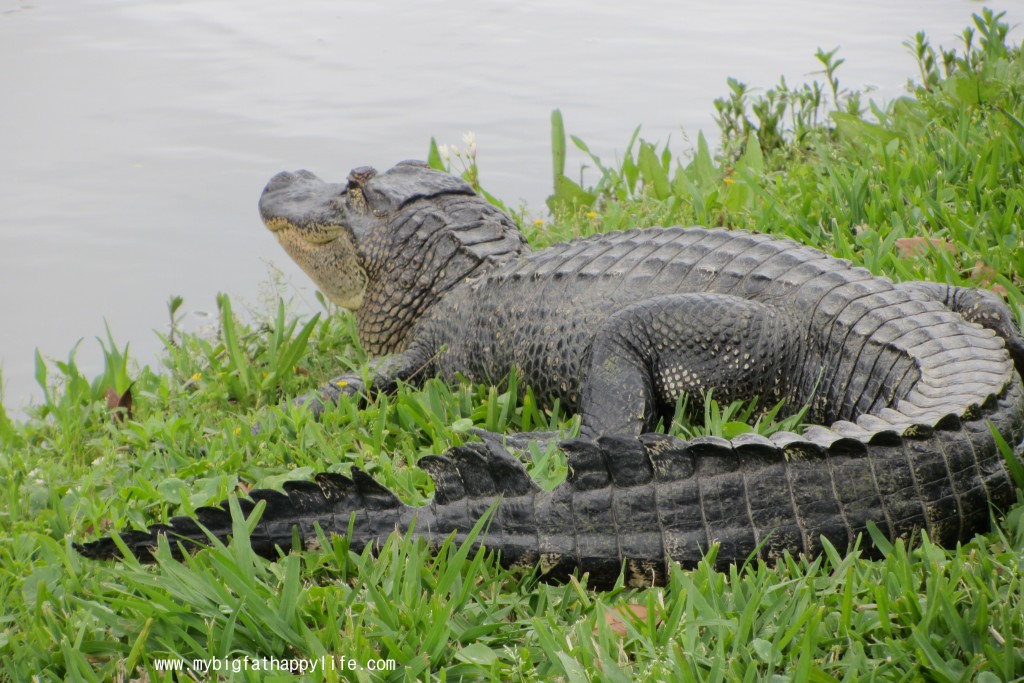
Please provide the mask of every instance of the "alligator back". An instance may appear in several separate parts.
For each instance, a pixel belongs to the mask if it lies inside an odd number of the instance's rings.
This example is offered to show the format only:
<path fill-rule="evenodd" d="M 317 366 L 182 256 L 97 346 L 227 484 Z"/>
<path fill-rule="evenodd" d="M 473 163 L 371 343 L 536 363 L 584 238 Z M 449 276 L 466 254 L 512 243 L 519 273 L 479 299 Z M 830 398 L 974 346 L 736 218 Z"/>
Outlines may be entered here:
<path fill-rule="evenodd" d="M 797 322 L 798 336 L 791 341 L 805 351 L 794 382 L 798 401 L 812 401 L 810 416 L 840 435 L 869 441 L 878 433 L 901 434 L 912 428 L 934 427 L 946 419 L 965 416 L 985 402 L 1002 394 L 1016 373 L 1000 338 L 933 301 L 925 300 L 883 278 L 812 248 L 762 234 L 703 228 L 651 228 L 579 239 L 537 251 L 464 283 L 444 298 L 424 325 L 436 346 L 445 348 L 438 361 L 441 375 L 450 378 L 461 372 L 473 379 L 497 381 L 514 369 L 543 396 L 557 397 L 572 410 L 579 399 L 580 366 L 587 348 L 603 321 L 621 307 L 665 294 L 707 291 L 769 304 Z"/>

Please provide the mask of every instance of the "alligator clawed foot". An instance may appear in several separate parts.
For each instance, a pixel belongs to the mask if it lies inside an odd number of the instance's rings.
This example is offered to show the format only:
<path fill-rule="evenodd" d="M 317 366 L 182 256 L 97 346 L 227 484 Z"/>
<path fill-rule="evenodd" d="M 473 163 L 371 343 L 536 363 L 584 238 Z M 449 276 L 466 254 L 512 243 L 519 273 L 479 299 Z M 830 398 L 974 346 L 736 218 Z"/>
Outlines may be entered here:
<path fill-rule="evenodd" d="M 337 405 L 342 396 L 354 397 L 366 391 L 362 380 L 353 375 L 343 375 L 333 379 L 314 390 L 292 399 L 288 402 L 279 406 L 281 410 L 286 411 L 292 406 L 307 410 L 315 421 L 319 421 L 323 415 L 329 408 Z M 262 422 L 256 422 L 250 428 L 251 436 L 258 436 L 263 430 Z"/>
<path fill-rule="evenodd" d="M 559 443 L 567 436 L 557 431 L 543 432 L 529 432 L 506 434 L 495 433 L 481 428 L 470 428 L 469 433 L 476 436 L 489 447 L 511 452 L 515 454 L 521 459 L 529 461 L 532 457 L 533 448 L 537 448 L 542 454 L 553 444 Z"/>

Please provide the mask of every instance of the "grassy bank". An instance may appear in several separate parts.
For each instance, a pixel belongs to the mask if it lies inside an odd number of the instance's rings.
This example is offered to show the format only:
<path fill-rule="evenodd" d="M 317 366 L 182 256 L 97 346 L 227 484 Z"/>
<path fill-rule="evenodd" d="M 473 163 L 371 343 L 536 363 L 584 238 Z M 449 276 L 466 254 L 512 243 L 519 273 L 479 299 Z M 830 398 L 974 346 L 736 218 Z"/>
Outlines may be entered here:
<path fill-rule="evenodd" d="M 1005 512 L 993 532 L 955 550 L 898 542 L 876 563 L 832 547 L 819 559 L 674 573 L 665 588 L 595 594 L 579 583 L 550 587 L 498 568 L 490 555 L 448 546 L 435 558 L 420 543 L 393 537 L 376 557 L 350 553 L 343 538 L 272 564 L 252 555 L 244 540 L 176 563 L 161 552 L 157 567 L 86 562 L 69 545 L 113 529 L 165 520 L 254 487 L 269 488 L 325 470 L 347 473 L 357 465 L 414 505 L 431 497 L 429 478 L 413 466 L 419 458 L 462 442 L 470 425 L 499 431 L 573 426 L 574 422 L 544 412 L 524 387 L 446 386 L 436 381 L 362 406 L 347 401 L 315 424 L 304 411 L 278 409 L 284 399 L 311 389 L 342 366 L 366 367 L 351 318 L 330 310 L 311 320 L 295 321 L 282 305 L 251 325 L 240 324 L 227 297 L 219 298 L 220 328 L 210 337 L 180 334 L 175 322 L 180 300 L 170 301 L 164 368 L 135 367 L 113 339 L 102 340 L 107 366 L 102 377 L 83 377 L 73 358 L 37 362 L 37 376 L 46 396 L 25 421 L 13 422 L 0 407 L 0 678 L 6 680 L 176 680 L 161 661 L 226 663 L 217 679 L 275 680 L 257 668 L 275 660 L 332 656 L 339 665 L 305 675 L 312 680 L 442 679 L 517 680 L 749 680 L 776 676 L 798 680 L 1006 680 L 1024 676 L 1024 505 Z M 584 188 L 566 176 L 566 146 L 584 142 L 566 136 L 561 115 L 552 116 L 554 186 L 549 220 L 518 219 L 535 247 L 580 234 L 658 224 L 724 225 L 787 235 L 897 279 L 926 279 L 999 289 L 1023 320 L 1024 58 L 1005 39 L 1006 25 L 986 11 L 969 30 L 956 53 L 933 48 L 922 35 L 908 42 L 921 67 L 909 96 L 882 106 L 842 86 L 840 54 L 821 52 L 823 82 L 755 93 L 733 80 L 716 107 L 723 140 L 717 156 L 702 137 L 690 157 L 678 160 L 635 132 L 620 160 L 591 159 L 601 178 Z M 677 428 L 735 430 L 742 408 L 707 404 L 705 424 Z M 564 461 L 549 453 L 531 464 L 532 474 L 546 487 L 564 477 Z M 445 158 L 433 147 L 430 160 L 487 184 L 471 155 Z M 258 436 L 248 429 L 257 419 L 265 426 Z"/>

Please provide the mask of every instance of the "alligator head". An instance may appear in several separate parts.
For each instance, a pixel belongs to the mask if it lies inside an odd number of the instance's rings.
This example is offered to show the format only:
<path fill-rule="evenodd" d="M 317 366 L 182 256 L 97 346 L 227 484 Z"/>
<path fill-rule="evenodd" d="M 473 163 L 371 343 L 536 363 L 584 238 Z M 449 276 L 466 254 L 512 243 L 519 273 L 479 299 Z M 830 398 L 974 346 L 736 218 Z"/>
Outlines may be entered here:
<path fill-rule="evenodd" d="M 367 248 L 375 233 L 401 208 L 414 200 L 431 198 L 443 194 L 475 194 L 468 184 L 452 176 L 427 169 L 420 162 L 406 161 L 380 175 L 371 167 L 359 167 L 350 172 L 345 184 L 325 182 L 309 171 L 283 172 L 276 175 L 266 185 L 259 203 L 260 217 L 287 252 L 316 283 L 330 300 L 345 308 L 356 311 L 361 305 L 368 281 L 368 272 L 373 266 Z"/>
<path fill-rule="evenodd" d="M 326 183 L 308 171 L 281 172 L 268 182 L 259 201 L 260 217 L 288 253 L 332 302 L 356 312 L 361 341 L 370 353 L 382 354 L 401 350 L 408 329 L 447 289 L 479 268 L 483 261 L 525 250 L 525 243 L 512 222 L 480 197 L 462 179 L 431 169 L 421 162 L 406 161 L 381 174 L 369 166 L 352 169 L 345 183 Z"/>

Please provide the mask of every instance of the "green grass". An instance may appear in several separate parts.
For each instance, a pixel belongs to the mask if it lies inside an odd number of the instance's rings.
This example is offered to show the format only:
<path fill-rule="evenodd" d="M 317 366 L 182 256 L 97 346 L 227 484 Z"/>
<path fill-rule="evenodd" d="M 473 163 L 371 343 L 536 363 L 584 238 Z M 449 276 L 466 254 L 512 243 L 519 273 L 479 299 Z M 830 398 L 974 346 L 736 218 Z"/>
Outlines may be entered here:
<path fill-rule="evenodd" d="M 360 466 L 412 505 L 428 500 L 432 486 L 414 462 L 463 441 L 471 425 L 497 430 L 576 428 L 571 417 L 540 410 L 535 396 L 513 379 L 498 387 L 429 383 L 361 406 L 346 400 L 317 424 L 304 411 L 276 407 L 343 367 L 366 369 L 350 316 L 332 314 L 297 322 L 283 305 L 249 326 L 237 321 L 227 297 L 219 297 L 220 330 L 210 337 L 180 334 L 174 322 L 181 299 L 172 299 L 163 368 L 136 367 L 110 337 L 101 341 L 107 365 L 100 377 L 85 378 L 73 358 L 36 361 L 44 397 L 25 420 L 14 421 L 0 408 L 0 680 L 176 680 L 156 667 L 161 656 L 188 660 L 342 656 L 360 665 L 393 659 L 397 672 L 338 669 L 305 674 L 309 680 L 439 679 L 506 680 L 1010 680 L 1024 675 L 1024 505 L 1007 511 L 991 533 L 948 551 L 927 542 L 885 544 L 885 559 L 871 563 L 831 546 L 816 560 L 788 558 L 772 568 L 756 562 L 719 573 L 706 564 L 691 572 L 675 571 L 664 589 L 587 591 L 585 577 L 564 587 L 539 584 L 532 575 L 501 570 L 489 554 L 449 544 L 435 556 L 419 541 L 392 537 L 377 556 L 351 553 L 343 538 L 322 539 L 323 551 L 292 555 L 275 564 L 253 556 L 239 516 L 235 542 L 175 563 L 164 547 L 155 567 L 85 562 L 69 544 L 114 529 L 160 521 L 254 486 L 274 488 L 287 479 Z M 602 175 L 593 187 L 581 187 L 565 176 L 566 144 L 587 145 L 567 135 L 560 113 L 553 116 L 553 215 L 541 224 L 517 215 L 536 247 L 571 236 L 651 224 L 720 224 L 787 235 L 894 277 L 1003 288 L 1019 321 L 1022 313 L 1024 113 L 1024 59 L 1005 39 L 1005 24 L 986 10 L 956 52 L 933 49 L 922 35 L 907 43 L 920 62 L 919 83 L 907 97 L 882 107 L 841 86 L 837 54 L 820 52 L 826 82 L 755 93 L 736 80 L 715 107 L 724 137 L 717 156 L 701 138 L 691 157 L 677 160 L 636 132 L 615 164 L 593 158 Z M 734 433 L 759 412 L 749 405 L 720 406 L 709 397 L 678 413 L 680 433 Z M 530 465 L 533 476 L 550 489 L 564 476 L 564 460 L 549 452 Z M 646 617 L 626 618 L 625 637 L 614 633 L 605 616 L 622 605 L 646 606 Z M 902 256 L 898 240 L 923 235 L 953 246 Z M 221 672 L 217 679 L 275 680 L 259 671 Z M 461 167 L 477 184 L 482 174 L 471 157 Z M 248 429 L 257 419 L 265 428 L 256 436 Z"/>

